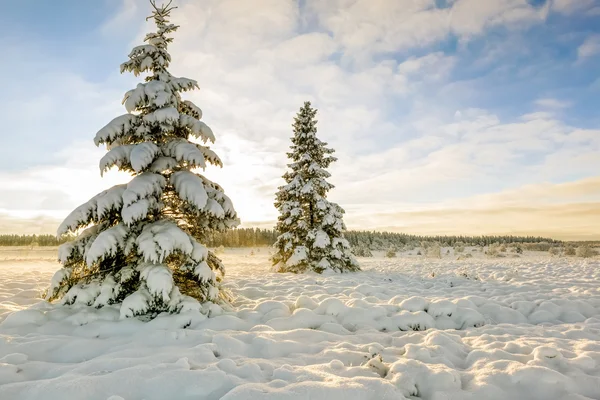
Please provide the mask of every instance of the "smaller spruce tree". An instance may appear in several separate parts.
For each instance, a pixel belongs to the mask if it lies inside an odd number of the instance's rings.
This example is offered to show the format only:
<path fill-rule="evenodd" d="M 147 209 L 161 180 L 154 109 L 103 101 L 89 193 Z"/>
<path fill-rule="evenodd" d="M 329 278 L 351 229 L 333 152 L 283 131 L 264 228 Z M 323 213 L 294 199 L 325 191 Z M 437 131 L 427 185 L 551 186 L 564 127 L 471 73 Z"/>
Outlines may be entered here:
<path fill-rule="evenodd" d="M 320 273 L 326 270 L 340 272 L 360 270 L 358 264 L 351 252 L 349 243 L 344 237 L 345 226 L 343 220 L 344 210 L 337 204 L 327 200 L 327 192 L 334 187 L 326 180 L 330 175 L 326 169 L 337 159 L 331 155 L 334 151 L 316 137 L 317 121 L 315 117 L 317 110 L 312 108 L 310 102 L 305 102 L 295 118 L 293 126 L 294 132 L 292 139 L 291 151 L 287 155 L 292 162 L 287 166 L 291 169 L 283 175 L 286 184 L 280 187 L 276 195 L 275 205 L 279 212 L 276 230 L 279 235 L 274 245 L 276 252 L 271 259 L 277 271 L 298 273 L 310 270 Z"/>

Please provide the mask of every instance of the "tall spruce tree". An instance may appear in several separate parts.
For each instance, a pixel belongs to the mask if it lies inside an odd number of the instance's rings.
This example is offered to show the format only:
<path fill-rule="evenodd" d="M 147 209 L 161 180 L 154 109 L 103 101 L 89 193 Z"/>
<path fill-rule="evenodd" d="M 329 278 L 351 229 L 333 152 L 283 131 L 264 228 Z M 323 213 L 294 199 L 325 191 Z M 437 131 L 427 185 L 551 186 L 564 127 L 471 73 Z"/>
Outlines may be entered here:
<path fill-rule="evenodd" d="M 295 118 L 291 149 L 287 155 L 292 162 L 287 166 L 291 169 L 283 175 L 286 184 L 280 187 L 276 195 L 275 205 L 279 212 L 276 230 L 279 235 L 275 244 L 276 251 L 271 260 L 277 271 L 298 273 L 310 270 L 320 273 L 326 270 L 341 272 L 360 270 L 358 264 L 351 253 L 349 243 L 344 237 L 345 226 L 343 220 L 344 210 L 338 205 L 327 200 L 327 192 L 334 187 L 326 180 L 331 175 L 325 170 L 337 159 L 331 155 L 335 151 L 317 138 L 317 121 L 315 117 L 317 110 L 312 108 L 310 102 L 305 102 Z"/>
<path fill-rule="evenodd" d="M 129 55 L 129 60 L 121 65 L 121 72 L 130 71 L 136 76 L 147 72 L 145 81 L 126 93 L 123 100 L 127 113 L 114 119 L 97 133 L 94 140 L 96 145 L 105 144 L 109 152 L 99 161 L 101 174 L 113 166 L 134 176 L 128 184 L 118 185 L 102 192 L 74 210 L 59 227 L 57 234 L 78 233 L 77 238 L 59 247 L 59 260 L 64 266 L 54 275 L 46 299 L 52 300 L 61 298 L 65 304 L 81 303 L 98 307 L 120 303 L 121 317 L 196 309 L 204 302 L 217 300 L 219 296 L 219 283 L 225 271 L 221 261 L 201 243 L 213 232 L 235 227 L 239 222 L 231 202 L 220 186 L 194 171 L 209 164 L 222 166 L 221 160 L 208 146 L 190 141 L 190 136 L 206 143 L 215 139 L 209 127 L 201 121 L 202 111 L 190 101 L 181 99 L 180 93 L 198 88 L 196 81 L 172 76 L 167 69 L 172 58 L 166 49 L 173 39 L 169 35 L 179 27 L 168 22 L 171 9 L 170 4 L 159 7 L 151 0 L 154 10 L 149 18 L 154 20 L 158 30 L 145 36 L 145 44 L 135 47 Z"/>

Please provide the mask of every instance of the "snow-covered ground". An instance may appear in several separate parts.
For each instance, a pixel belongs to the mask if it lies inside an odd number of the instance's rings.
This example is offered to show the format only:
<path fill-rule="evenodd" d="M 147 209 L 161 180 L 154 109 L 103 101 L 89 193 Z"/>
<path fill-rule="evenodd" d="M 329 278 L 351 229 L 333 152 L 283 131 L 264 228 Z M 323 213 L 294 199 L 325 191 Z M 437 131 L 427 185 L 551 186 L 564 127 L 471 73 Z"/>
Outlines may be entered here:
<path fill-rule="evenodd" d="M 413 257 L 360 259 L 364 272 L 342 275 L 299 275 L 269 273 L 266 248 L 249 256 L 249 250 L 228 250 L 222 256 L 227 267 L 226 286 L 236 298 L 233 311 L 211 306 L 208 317 L 198 314 L 160 316 L 147 324 L 134 319 L 120 320 L 116 309 L 58 308 L 37 299 L 59 265 L 42 256 L 23 256 L 19 262 L 0 257 L 0 400 L 137 399 L 403 399 L 600 399 L 600 259 L 563 259 L 529 255 L 521 258 L 451 260 L 431 260 Z"/>

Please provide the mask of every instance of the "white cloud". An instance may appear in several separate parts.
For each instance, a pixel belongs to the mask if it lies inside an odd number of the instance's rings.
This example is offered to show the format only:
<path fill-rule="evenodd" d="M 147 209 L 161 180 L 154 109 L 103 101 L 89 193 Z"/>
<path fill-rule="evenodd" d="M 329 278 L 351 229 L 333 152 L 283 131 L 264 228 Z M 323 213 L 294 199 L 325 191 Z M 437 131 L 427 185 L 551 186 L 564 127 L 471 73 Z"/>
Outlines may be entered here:
<path fill-rule="evenodd" d="M 520 117 L 521 120 L 525 121 L 538 120 L 538 119 L 545 120 L 549 120 L 554 118 L 554 114 L 552 112 L 544 111 L 536 111 L 536 112 L 525 114 Z"/>
<path fill-rule="evenodd" d="M 589 12 L 594 9 L 594 5 L 596 4 L 595 0 L 551 0 L 551 7 L 552 11 L 562 14 L 566 15 L 570 15 L 580 13 Z"/>
<path fill-rule="evenodd" d="M 525 0 L 454 0 L 449 8 L 442 9 L 436 8 L 434 0 L 420 0 L 407 2 L 394 0 L 335 0 L 329 1 L 307 0 L 307 9 L 314 12 L 319 23 L 330 32 L 343 48 L 347 57 L 361 63 L 369 61 L 372 54 L 385 53 L 416 47 L 423 47 L 444 39 L 451 33 L 465 39 L 484 33 L 486 29 L 500 26 L 516 28 L 543 21 L 547 13 L 547 6 L 540 9 L 535 8 Z"/>
<path fill-rule="evenodd" d="M 436 9 L 432 0 L 419 0 L 407 2 L 384 0 L 335 0 L 331 1 L 309 0 L 306 8 L 315 13 L 320 24 L 332 33 L 334 38 L 341 44 L 349 56 L 359 58 L 363 54 L 367 55 L 375 53 L 390 52 L 411 47 L 427 45 L 443 38 L 448 34 L 447 17 L 447 11 Z"/>
<path fill-rule="evenodd" d="M 578 60 L 581 61 L 588 58 L 592 57 L 600 53 L 600 35 L 596 34 L 597 35 L 591 35 L 587 37 L 584 41 L 579 47 L 577 51 L 578 55 Z"/>
<path fill-rule="evenodd" d="M 94 147 L 92 143 L 75 143 L 56 155 L 57 164 L 40 166 L 12 172 L 8 171 L 0 172 L 0 185 L 3 189 L 3 193 L 0 199 L 0 209 L 7 213 L 23 217 L 32 217 L 40 214 L 58 218 L 63 217 L 75 207 L 84 202 L 100 191 L 125 181 L 125 175 L 120 173 L 112 172 L 101 178 L 99 173 L 98 162 L 104 151 Z"/>
<path fill-rule="evenodd" d="M 535 104 L 538 106 L 545 109 L 562 109 L 567 108 L 571 106 L 571 103 L 566 101 L 562 101 L 554 98 L 541 98 L 537 100 L 536 99 Z"/>
<path fill-rule="evenodd" d="M 344 179 L 344 184 L 338 187 L 335 196 L 356 208 L 371 202 L 374 197 L 385 204 L 406 203 L 420 204 L 460 195 L 482 193 L 495 187 L 508 185 L 519 185 L 546 180 L 564 180 L 573 175 L 590 176 L 600 169 L 600 162 L 594 155 L 600 152 L 600 130 L 582 130 L 567 126 L 547 116 L 530 116 L 521 122 L 502 123 L 498 117 L 480 110 L 461 110 L 459 117 L 422 132 L 417 138 L 401 142 L 384 151 L 354 158 L 351 166 L 345 166 L 343 171 L 337 171 Z"/>
<path fill-rule="evenodd" d="M 545 15 L 543 10 L 538 10 L 531 5 L 525 0 L 488 0 L 484 1 L 476 0 L 458 0 L 451 9 L 450 16 L 452 30 L 459 35 L 470 36 L 480 34 L 487 28 L 497 26 L 517 27 L 526 25 L 543 20 Z"/>
<path fill-rule="evenodd" d="M 101 26 L 100 30 L 103 35 L 108 36 L 113 36 L 126 34 L 131 27 L 137 27 L 140 22 L 142 13 L 147 10 L 142 10 L 144 7 L 140 7 L 140 4 L 144 4 L 146 7 L 146 3 L 142 3 L 136 0 L 122 0 L 120 10 Z"/>

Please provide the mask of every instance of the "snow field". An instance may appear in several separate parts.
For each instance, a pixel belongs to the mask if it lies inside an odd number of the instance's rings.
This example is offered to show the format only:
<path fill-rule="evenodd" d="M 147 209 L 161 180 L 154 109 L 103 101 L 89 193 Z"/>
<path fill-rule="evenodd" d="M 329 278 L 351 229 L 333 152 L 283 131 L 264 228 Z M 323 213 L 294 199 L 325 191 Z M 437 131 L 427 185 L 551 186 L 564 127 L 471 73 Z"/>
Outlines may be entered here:
<path fill-rule="evenodd" d="M 215 305 L 204 307 L 203 314 L 162 315 L 147 324 L 135 319 L 120 319 L 118 308 L 56 307 L 35 299 L 59 265 L 51 262 L 0 262 L 0 378 L 0 399 L 257 399 L 436 399 L 600 399 L 600 261 L 535 258 L 466 261 L 397 259 L 360 259 L 363 272 L 349 274 L 313 275 L 273 274 L 268 270 L 267 248 L 250 257 L 247 251 L 228 250 L 221 256 L 227 266 L 226 285 L 236 299 L 231 311 Z"/>

